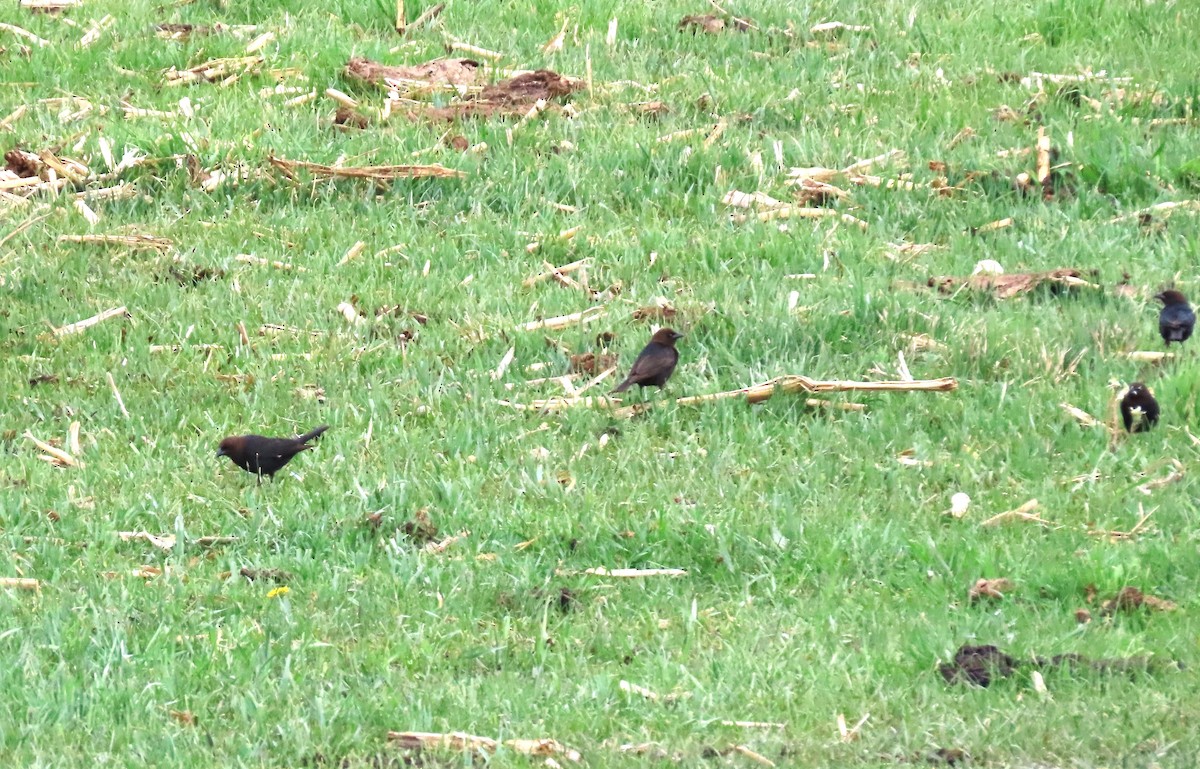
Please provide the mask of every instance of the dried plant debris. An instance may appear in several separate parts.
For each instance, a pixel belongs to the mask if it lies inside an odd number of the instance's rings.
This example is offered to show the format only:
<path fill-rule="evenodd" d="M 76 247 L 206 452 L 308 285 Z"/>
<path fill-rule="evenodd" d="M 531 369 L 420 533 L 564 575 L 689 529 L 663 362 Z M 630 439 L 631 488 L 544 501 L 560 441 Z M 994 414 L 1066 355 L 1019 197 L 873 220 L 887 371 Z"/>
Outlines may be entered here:
<path fill-rule="evenodd" d="M 172 67 L 165 72 L 163 76 L 167 85 L 176 86 L 208 82 L 228 87 L 244 76 L 255 75 L 260 72 L 265 61 L 264 57 L 257 55 L 250 56 L 219 58 L 209 60 L 183 70 Z"/>
<path fill-rule="evenodd" d="M 953 293 L 964 289 L 994 293 L 997 298 L 1006 299 L 1030 292 L 1043 284 L 1050 284 L 1051 290 L 1056 293 L 1082 287 L 1098 289 L 1099 285 L 1089 281 L 1085 277 L 1095 278 L 1096 270 L 1087 271 L 1073 268 L 1058 268 L 1043 272 L 996 274 L 981 273 L 968 276 L 938 276 L 929 278 L 927 285 L 945 293 Z"/>
<path fill-rule="evenodd" d="M 730 16 L 728 21 L 720 16 L 709 14 L 699 14 L 684 16 L 678 24 L 678 31 L 689 31 L 695 34 L 699 33 L 716 34 L 728 31 L 744 32 L 748 31 L 754 27 L 753 23 L 747 19 L 739 18 Z"/>
<path fill-rule="evenodd" d="M 671 113 L 671 108 L 662 101 L 656 100 L 652 101 L 635 102 L 625 105 L 631 110 L 641 116 L 649 118 L 657 118 Z"/>
<path fill-rule="evenodd" d="M 532 104 L 539 100 L 548 100 L 569 95 L 584 84 L 549 70 L 543 69 L 525 73 L 483 88 L 479 101 L 514 106 L 524 106 Z"/>
<path fill-rule="evenodd" d="M 930 161 L 931 170 L 939 171 L 944 174 L 934 185 L 944 194 L 968 188 L 976 189 L 988 196 L 997 197 L 1010 196 L 1014 193 L 1022 197 L 1037 196 L 1044 201 L 1072 199 L 1079 185 L 1074 162 L 1060 162 L 1058 148 L 1048 148 L 1040 154 L 1043 161 L 1049 161 L 1033 171 L 1027 168 L 996 170 L 962 170 L 950 168 L 944 161 Z M 1021 157 L 1029 157 L 1035 154 L 1024 147 Z"/>
<path fill-rule="evenodd" d="M 650 320 L 656 322 L 663 322 L 672 320 L 678 315 L 678 311 L 669 303 L 657 303 L 653 305 L 645 306 L 636 309 L 632 314 L 632 320 Z"/>
<path fill-rule="evenodd" d="M 430 319 L 426 314 L 408 309 L 401 305 L 385 305 L 376 309 L 374 314 L 377 318 L 387 316 L 404 318 L 406 317 L 411 319 L 420 325 L 427 325 Z"/>
<path fill-rule="evenodd" d="M 573 762 L 580 762 L 583 758 L 578 751 L 564 745 L 556 740 L 548 738 L 499 740 L 460 732 L 440 733 L 388 731 L 388 740 L 401 748 L 417 751 L 425 749 L 439 749 L 452 751 L 494 753 L 499 747 L 503 746 L 517 753 L 529 756 L 544 757 L 549 761 L 556 757 Z"/>
<path fill-rule="evenodd" d="M 46 165 L 36 154 L 20 148 L 14 148 L 5 152 L 6 169 L 21 178 L 40 177 Z"/>
<path fill-rule="evenodd" d="M 167 275 L 181 286 L 196 286 L 203 282 L 220 279 L 225 276 L 225 271 L 219 268 L 213 268 L 196 265 L 187 265 L 180 263 L 169 266 Z"/>
<path fill-rule="evenodd" d="M 277 169 L 290 178 L 296 178 L 295 170 L 302 169 L 318 177 L 369 179 L 379 181 L 389 181 L 407 178 L 461 178 L 466 176 L 465 172 L 452 169 L 436 164 L 432 165 L 337 166 L 329 166 L 310 162 L 289 160 L 272 156 L 267 159 Z"/>
<path fill-rule="evenodd" d="M 447 86 L 474 86 L 482 73 L 482 64 L 475 60 L 464 58 L 438 59 L 411 66 L 391 66 L 378 63 L 362 57 L 350 58 L 344 73 L 349 79 L 401 89 L 414 87 Z"/>
<path fill-rule="evenodd" d="M 1120 589 L 1113 598 L 1105 601 L 1101 607 L 1102 616 L 1110 616 L 1117 612 L 1134 613 L 1144 608 L 1159 611 L 1175 611 L 1178 607 L 1174 602 L 1151 595 L 1145 593 L 1136 587 L 1127 586 Z"/>
<path fill-rule="evenodd" d="M 482 66 L 476 61 L 469 59 L 436 60 L 411 67 L 390 67 L 360 58 L 351 60 L 346 69 L 347 77 L 382 86 L 394 92 L 393 99 L 402 93 L 412 97 L 415 89 L 450 88 L 460 93 L 461 98 L 444 107 L 426 104 L 408 105 L 406 113 L 412 120 L 454 120 L 477 117 L 525 117 L 531 106 L 547 104 L 570 94 L 586 85 L 582 81 L 567 77 L 548 69 L 517 73 L 511 77 L 481 88 L 477 84 Z"/>
<path fill-rule="evenodd" d="M 557 412 L 576 407 L 612 409 L 614 418 L 630 418 L 670 403 L 680 406 L 691 406 L 709 404 L 730 399 L 743 399 L 750 404 L 760 403 L 778 394 L 841 392 L 911 392 L 951 392 L 957 388 L 957 380 L 949 377 L 932 380 L 894 381 L 822 381 L 799 375 L 785 375 L 750 387 L 710 394 L 680 397 L 673 400 L 649 401 L 617 408 L 620 402 L 608 397 L 594 396 L 543 399 L 527 404 L 506 401 L 498 401 L 503 405 L 519 410 L 546 412 Z M 846 410 L 862 410 L 856 403 Z"/>
<path fill-rule="evenodd" d="M 1153 672 L 1157 670 L 1178 670 L 1182 666 L 1174 662 L 1159 662 L 1147 656 L 1137 656 L 1124 658 L 1092 659 L 1076 654 L 1064 654 L 1046 658 L 1035 656 L 1027 660 L 1018 660 L 993 645 L 970 646 L 965 644 L 956 651 L 953 662 L 939 664 L 939 672 L 947 683 L 971 684 L 987 688 L 994 680 L 1012 677 L 1021 667 L 1033 670 L 1063 669 L 1069 672 L 1124 673 Z"/>
<path fill-rule="evenodd" d="M 980 578 L 973 584 L 968 593 L 970 603 L 976 603 L 984 599 L 995 600 L 1003 599 L 1005 594 L 1015 589 L 1015 585 L 1009 580 L 1005 578 Z"/>
<path fill-rule="evenodd" d="M 201 37 L 213 35 L 230 33 L 239 38 L 244 38 L 257 32 L 258 27 L 253 25 L 229 25 L 220 22 L 210 25 L 202 25 L 187 23 L 164 23 L 156 25 L 155 29 L 158 36 L 165 39 L 177 41 L 186 41 L 194 37 Z"/>

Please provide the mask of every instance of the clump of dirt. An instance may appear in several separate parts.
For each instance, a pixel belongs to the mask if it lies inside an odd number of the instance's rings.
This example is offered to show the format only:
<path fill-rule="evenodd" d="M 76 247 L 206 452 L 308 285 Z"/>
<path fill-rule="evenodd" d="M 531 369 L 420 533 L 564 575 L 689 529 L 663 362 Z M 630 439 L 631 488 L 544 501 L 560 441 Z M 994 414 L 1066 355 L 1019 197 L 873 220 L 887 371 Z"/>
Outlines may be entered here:
<path fill-rule="evenodd" d="M 420 105 L 408 109 L 405 114 L 412 120 L 449 121 L 478 117 L 521 117 L 539 100 L 550 102 L 567 96 L 583 87 L 583 83 L 547 69 L 526 72 L 484 87 L 476 93 L 466 95 L 446 106 Z M 353 58 L 346 66 L 345 73 L 348 78 L 406 92 L 411 96 L 414 90 L 452 86 L 459 89 L 474 88 L 482 65 L 470 59 L 436 60 L 408 67 L 392 67 L 361 58 Z"/>
<path fill-rule="evenodd" d="M 285 570 L 271 568 L 267 569 L 262 569 L 246 567 L 240 569 L 239 574 L 250 581 L 265 581 L 277 583 L 285 583 L 293 580 L 293 575 Z"/>
<path fill-rule="evenodd" d="M 415 544 L 422 545 L 438 540 L 438 529 L 432 522 L 427 508 L 419 508 L 414 514 L 412 519 L 404 522 L 401 527 L 401 532 Z"/>
<path fill-rule="evenodd" d="M 970 603 L 976 603 L 985 599 L 992 600 L 999 600 L 1004 598 L 1005 594 L 1015 589 L 1014 583 L 1005 578 L 981 578 L 969 589 L 968 596 Z"/>
<path fill-rule="evenodd" d="M 343 106 L 336 111 L 333 121 L 333 126 L 343 129 L 365 129 L 369 127 L 371 123 L 370 119 L 364 115 L 351 108 Z"/>
<path fill-rule="evenodd" d="M 969 758 L 968 754 L 964 750 L 956 748 L 940 748 L 927 755 L 926 759 L 929 763 L 939 765 L 955 766 L 965 763 Z"/>
<path fill-rule="evenodd" d="M 16 147 L 5 152 L 4 157 L 7 169 L 21 178 L 39 177 L 45 165 L 36 154 Z"/>
<path fill-rule="evenodd" d="M 411 66 L 391 66 L 378 63 L 362 57 L 355 57 L 350 59 L 345 68 L 345 74 L 349 78 L 375 84 L 398 84 L 402 81 L 414 81 L 421 84 L 432 85 L 448 85 L 465 86 L 474 84 L 481 71 L 482 65 L 477 61 L 465 58 L 449 59 L 438 59 Z"/>
<path fill-rule="evenodd" d="M 580 84 L 551 70 L 542 69 L 519 75 L 484 88 L 479 101 L 514 106 L 530 105 L 539 100 L 544 99 L 548 100 L 569 95 L 580 87 Z"/>
<path fill-rule="evenodd" d="M 585 373 L 591 375 L 595 375 L 617 365 L 617 356 L 609 354 L 589 353 L 571 355 L 568 370 L 572 373 Z"/>
<path fill-rule="evenodd" d="M 1180 670 L 1184 666 L 1174 661 L 1159 662 L 1147 656 L 1138 656 L 1123 658 L 1092 659 L 1076 654 L 1061 654 L 1049 658 L 1037 657 L 1021 662 L 992 645 L 973 646 L 964 644 L 957 651 L 952 662 L 939 665 L 939 672 L 947 683 L 971 684 L 987 688 L 997 678 L 1009 678 L 1022 668 L 1034 670 L 1063 669 L 1068 672 L 1127 673 L 1152 672 L 1156 670 Z"/>
<path fill-rule="evenodd" d="M 224 270 L 217 268 L 212 268 L 194 265 L 190 266 L 172 264 L 168 269 L 168 275 L 181 286 L 196 286 L 205 281 L 221 279 L 225 276 Z"/>
<path fill-rule="evenodd" d="M 974 646 L 963 645 L 956 653 L 953 662 L 940 664 L 939 671 L 947 683 L 969 683 L 984 687 L 988 687 L 995 677 L 1008 678 L 1014 673 L 1018 665 L 1016 660 L 992 645 Z"/>
<path fill-rule="evenodd" d="M 943 293 L 952 293 L 963 288 L 979 291 L 992 292 L 997 298 L 1004 299 L 1028 293 L 1044 283 L 1049 283 L 1056 292 L 1063 292 L 1078 287 L 1099 288 L 1096 284 L 1089 282 L 1085 277 L 1096 271 L 1087 271 L 1071 268 L 1059 268 L 1043 272 L 994 274 L 982 273 L 969 276 L 938 276 L 929 278 L 927 285 Z"/>
<path fill-rule="evenodd" d="M 1171 601 L 1147 594 L 1135 587 L 1127 586 L 1120 589 L 1115 596 L 1102 604 L 1101 610 L 1102 616 L 1110 616 L 1118 612 L 1133 613 L 1144 608 L 1161 611 L 1173 611 L 1178 607 Z"/>
<path fill-rule="evenodd" d="M 674 307 L 668 304 L 662 305 L 653 305 L 641 307 L 635 310 L 632 315 L 633 320 L 643 320 L 666 321 L 673 319 L 678 313 Z"/>

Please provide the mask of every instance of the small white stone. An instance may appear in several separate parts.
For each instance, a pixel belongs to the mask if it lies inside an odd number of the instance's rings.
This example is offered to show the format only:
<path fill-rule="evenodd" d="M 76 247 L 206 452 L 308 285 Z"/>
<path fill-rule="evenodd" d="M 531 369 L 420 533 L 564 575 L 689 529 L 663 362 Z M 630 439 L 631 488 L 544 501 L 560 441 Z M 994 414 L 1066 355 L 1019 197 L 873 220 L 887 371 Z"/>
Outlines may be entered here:
<path fill-rule="evenodd" d="M 958 492 L 953 495 L 951 499 L 951 512 L 954 517 L 962 518 L 966 513 L 970 504 L 970 497 L 966 493 Z"/>

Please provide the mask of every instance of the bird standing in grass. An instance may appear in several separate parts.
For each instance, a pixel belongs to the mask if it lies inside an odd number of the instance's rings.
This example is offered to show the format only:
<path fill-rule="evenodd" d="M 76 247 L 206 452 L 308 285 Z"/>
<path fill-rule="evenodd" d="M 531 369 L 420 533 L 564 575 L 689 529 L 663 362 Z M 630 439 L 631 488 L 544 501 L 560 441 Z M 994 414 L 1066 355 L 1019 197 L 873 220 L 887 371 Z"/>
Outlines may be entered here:
<path fill-rule="evenodd" d="M 674 343 L 684 335 L 669 328 L 662 328 L 653 334 L 649 342 L 639 354 L 625 380 L 612 390 L 612 394 L 624 392 L 635 384 L 642 388 L 649 386 L 663 387 L 674 371 L 678 362 L 679 355 Z"/>
<path fill-rule="evenodd" d="M 1195 315 L 1187 300 L 1183 294 L 1175 290 L 1165 290 L 1153 297 L 1164 304 L 1159 317 L 1159 325 L 1160 333 L 1167 346 L 1172 342 L 1177 342 L 1181 344 L 1191 336 L 1196 320 Z"/>
<path fill-rule="evenodd" d="M 1143 382 L 1133 382 L 1120 401 L 1120 410 L 1125 428 L 1129 433 L 1147 432 L 1158 421 L 1160 410 L 1158 403 L 1149 388 Z"/>
<path fill-rule="evenodd" d="M 294 438 L 274 438 L 251 434 L 227 437 L 221 441 L 216 456 L 228 456 L 237 466 L 260 477 L 264 475 L 272 478 L 282 468 L 298 453 L 313 448 L 307 442 L 317 438 L 328 429 L 328 425 L 322 425 L 309 432 Z"/>

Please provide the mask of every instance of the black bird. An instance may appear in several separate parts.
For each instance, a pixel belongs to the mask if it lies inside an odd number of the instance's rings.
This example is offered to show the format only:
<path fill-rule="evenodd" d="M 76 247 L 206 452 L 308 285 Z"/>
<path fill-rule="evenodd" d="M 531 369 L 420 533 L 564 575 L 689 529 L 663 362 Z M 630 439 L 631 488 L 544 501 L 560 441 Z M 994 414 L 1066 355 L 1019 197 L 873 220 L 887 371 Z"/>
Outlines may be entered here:
<path fill-rule="evenodd" d="M 684 335 L 669 328 L 662 328 L 653 334 L 649 342 L 639 354 L 625 380 L 612 390 L 612 394 L 624 392 L 635 384 L 642 388 L 649 386 L 663 387 L 674 371 L 678 362 L 679 354 L 675 347 L 676 341 Z"/>
<path fill-rule="evenodd" d="M 216 456 L 228 456 L 237 466 L 260 477 L 264 475 L 272 478 L 282 468 L 298 453 L 313 448 L 307 442 L 317 438 L 328 429 L 328 425 L 322 425 L 309 432 L 294 438 L 274 438 L 251 434 L 227 437 L 221 441 Z"/>
<path fill-rule="evenodd" d="M 1159 317 L 1159 325 L 1160 333 L 1167 346 L 1172 342 L 1177 342 L 1181 344 L 1191 336 L 1196 320 L 1195 314 L 1183 294 L 1175 290 L 1165 290 L 1153 297 L 1164 304 Z"/>
<path fill-rule="evenodd" d="M 1120 401 L 1120 409 L 1125 429 L 1130 433 L 1145 432 L 1155 425 L 1159 419 L 1160 409 L 1156 400 L 1149 388 L 1141 382 L 1133 382 Z"/>

